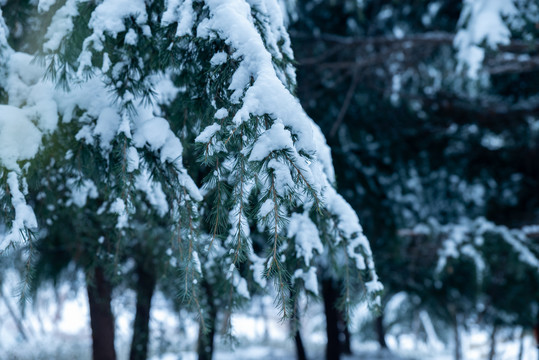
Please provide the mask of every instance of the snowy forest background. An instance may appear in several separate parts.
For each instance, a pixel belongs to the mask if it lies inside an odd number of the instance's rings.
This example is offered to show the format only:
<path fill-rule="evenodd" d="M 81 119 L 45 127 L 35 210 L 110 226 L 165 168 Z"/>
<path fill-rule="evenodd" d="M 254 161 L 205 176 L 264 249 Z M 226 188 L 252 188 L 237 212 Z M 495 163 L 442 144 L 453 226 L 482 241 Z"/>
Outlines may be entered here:
<path fill-rule="evenodd" d="M 539 355 L 532 331 L 539 327 L 539 4 L 533 0 L 0 0 L 0 359 L 300 359 L 536 359 Z"/>

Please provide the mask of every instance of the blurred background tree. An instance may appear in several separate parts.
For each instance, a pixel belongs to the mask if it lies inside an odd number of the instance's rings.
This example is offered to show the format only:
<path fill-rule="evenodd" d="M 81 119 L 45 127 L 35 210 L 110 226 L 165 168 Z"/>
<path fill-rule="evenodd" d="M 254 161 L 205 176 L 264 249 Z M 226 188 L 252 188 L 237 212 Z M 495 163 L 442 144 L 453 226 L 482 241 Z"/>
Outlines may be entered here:
<path fill-rule="evenodd" d="M 467 1 L 320 1 L 298 0 L 290 18 L 290 31 L 298 67 L 298 95 L 305 109 L 321 127 L 332 149 L 339 188 L 361 217 L 364 228 L 373 245 L 375 258 L 386 287 L 386 302 L 397 293 L 404 292 L 421 301 L 412 303 L 417 308 L 429 309 L 430 314 L 456 326 L 457 317 L 469 318 L 490 310 L 478 309 L 501 301 L 521 309 L 516 298 L 494 291 L 497 285 L 525 292 L 519 296 L 530 306 L 521 314 L 530 321 L 524 326 L 529 330 L 537 317 L 537 297 L 527 283 L 528 277 L 515 275 L 527 268 L 536 276 L 538 268 L 517 256 L 499 257 L 515 245 L 495 235 L 484 236 L 484 245 L 473 254 L 484 261 L 490 272 L 484 284 L 471 279 L 482 270 L 458 245 L 454 250 L 459 256 L 439 274 L 437 268 L 444 240 L 456 226 L 469 237 L 474 233 L 474 219 L 484 217 L 497 225 L 520 229 L 539 222 L 539 133 L 538 129 L 539 99 L 539 12 L 537 4 L 531 1 Z M 535 235 L 518 235 L 522 247 L 528 249 L 535 260 L 539 251 Z M 385 347 L 383 317 L 378 317 L 376 325 L 380 346 Z M 482 320 L 493 326 L 502 320 L 493 320 L 481 315 Z M 513 278 L 513 282 L 501 282 L 504 277 Z M 504 313 L 499 307 L 494 313 Z"/>

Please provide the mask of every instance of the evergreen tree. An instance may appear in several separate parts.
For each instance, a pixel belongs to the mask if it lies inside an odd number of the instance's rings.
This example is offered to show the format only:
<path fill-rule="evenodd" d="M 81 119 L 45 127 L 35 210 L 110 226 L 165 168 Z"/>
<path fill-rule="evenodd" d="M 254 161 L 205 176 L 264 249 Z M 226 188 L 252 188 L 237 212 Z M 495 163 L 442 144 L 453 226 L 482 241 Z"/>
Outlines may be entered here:
<path fill-rule="evenodd" d="M 475 312 L 485 289 L 469 279 L 468 273 L 476 267 L 468 255 L 458 252 L 464 258 L 451 268 L 456 271 L 443 282 L 434 281 L 439 256 L 443 253 L 443 236 L 427 236 L 422 230 L 438 227 L 437 234 L 448 233 L 448 227 L 471 226 L 464 232 L 473 233 L 475 220 L 485 217 L 496 225 L 517 229 L 537 222 L 538 207 L 537 180 L 537 141 L 536 123 L 539 104 L 537 97 L 537 25 L 539 10 L 535 1 L 403 1 L 399 2 L 371 1 L 332 1 L 324 2 L 304 0 L 292 12 L 290 30 L 298 64 L 298 95 L 305 109 L 321 127 L 333 151 L 335 166 L 342 194 L 362 216 L 366 234 L 371 240 L 380 273 L 386 284 L 385 301 L 405 290 L 419 314 L 422 305 L 446 321 L 453 322 L 447 314 L 436 314 L 436 308 L 448 303 L 447 295 L 455 291 L 467 316 Z M 377 321 L 380 343 L 384 347 L 384 320 Z M 511 271 L 528 266 L 517 258 L 512 257 Z M 533 241 L 524 241 L 523 246 L 533 251 Z M 526 290 L 525 280 L 513 285 Z M 507 250 L 504 243 L 493 241 L 503 249 Z M 434 300 L 437 304 L 431 307 L 426 304 Z"/>
<path fill-rule="evenodd" d="M 276 303 L 283 317 L 292 316 L 294 299 L 304 290 L 316 294 L 317 262 L 343 279 L 342 307 L 346 312 L 363 293 L 376 306 L 382 287 L 375 272 L 370 248 L 354 211 L 334 189 L 334 175 L 329 149 L 320 130 L 305 113 L 294 96 L 295 80 L 292 51 L 277 1 L 129 1 L 121 0 L 89 1 L 42 1 L 25 3 L 40 29 L 29 29 L 25 21 L 18 23 L 37 45 L 27 46 L 15 28 L 9 28 L 0 17 L 0 97 L 0 110 L 1 220 L 9 227 L 0 249 L 39 240 L 44 248 L 55 244 L 75 250 L 63 253 L 84 266 L 89 277 L 88 292 L 94 330 L 94 358 L 115 358 L 110 303 L 114 273 L 122 275 L 121 260 L 155 247 L 174 250 L 179 258 L 177 287 L 184 305 L 198 313 L 202 329 L 209 325 L 206 316 L 213 305 L 200 299 L 206 289 L 221 281 L 231 294 L 221 306 L 230 311 L 249 297 L 246 278 L 273 281 Z M 144 275 L 144 261 L 136 263 L 140 283 Z M 255 247 L 252 239 L 259 234 L 267 238 Z M 105 324 L 100 339 L 95 330 L 99 323 Z M 168 261 L 161 251 L 160 261 Z M 76 259 L 76 250 L 84 259 Z"/>

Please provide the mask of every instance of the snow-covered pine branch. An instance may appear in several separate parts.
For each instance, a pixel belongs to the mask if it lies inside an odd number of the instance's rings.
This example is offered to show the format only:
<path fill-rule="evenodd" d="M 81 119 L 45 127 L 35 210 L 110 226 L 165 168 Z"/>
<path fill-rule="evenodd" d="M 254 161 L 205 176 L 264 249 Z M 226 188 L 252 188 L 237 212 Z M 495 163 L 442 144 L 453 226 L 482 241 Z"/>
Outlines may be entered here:
<path fill-rule="evenodd" d="M 473 79 L 477 78 L 481 69 L 487 50 L 496 50 L 499 46 L 510 44 L 513 32 L 519 32 L 525 41 L 533 41 L 533 34 L 526 28 L 528 23 L 535 24 L 539 19 L 539 6 L 536 2 L 530 1 L 506 0 L 465 0 L 463 8 L 459 19 L 457 33 L 454 39 L 454 45 L 457 51 L 457 71 L 466 70 L 466 74 Z"/>
<path fill-rule="evenodd" d="M 276 0 L 184 1 L 143 1 L 105 0 L 98 2 L 68 0 L 57 8 L 50 2 L 39 1 L 39 11 L 54 12 L 39 55 L 45 66 L 30 64 L 31 56 L 4 50 L 0 59 L 8 59 L 2 69 L 13 79 L 2 85 L 8 94 L 9 110 L 1 113 L 2 124 L 26 121 L 29 129 L 20 135 L 28 145 L 0 157 L 16 211 L 12 228 L 16 231 L 38 224 L 17 218 L 32 211 L 25 201 L 22 162 L 37 175 L 40 169 L 31 161 L 41 152 L 50 151 L 56 158 L 51 166 L 71 179 L 66 204 L 84 208 L 86 198 L 96 198 L 102 203 L 98 211 L 116 216 L 116 232 L 125 236 L 141 221 L 140 199 L 145 198 L 148 205 L 161 217 L 174 222 L 183 260 L 182 286 L 185 295 L 190 297 L 205 270 L 201 263 L 220 263 L 232 288 L 247 297 L 244 276 L 239 265 L 245 261 L 253 262 L 249 269 L 261 270 L 258 256 L 266 255 L 264 274 L 275 281 L 283 316 L 290 315 L 286 306 L 294 278 L 288 274 L 286 248 L 295 249 L 295 255 L 304 259 L 302 269 L 309 277 L 305 285 L 309 291 L 316 293 L 313 281 L 315 257 L 337 256 L 335 274 L 344 273 L 358 280 L 363 273 L 368 298 L 375 303 L 382 287 L 377 278 L 370 249 L 355 213 L 333 187 L 334 177 L 329 150 L 320 131 L 304 111 L 292 91 L 295 85 L 293 56 L 280 7 Z M 319 242 L 309 246 L 297 231 L 287 231 L 291 225 L 320 231 Z M 251 229 L 266 233 L 265 254 L 253 254 Z M 81 165 L 81 150 L 100 165 L 94 167 Z M 196 143 L 201 155 L 196 157 L 189 151 Z M 193 179 L 203 178 L 200 191 Z M 55 136 L 57 143 L 53 149 L 48 139 Z M 17 72 L 23 66 L 32 72 Z M 24 94 L 42 94 L 39 99 Z M 346 294 L 357 291 L 348 288 Z"/>
<path fill-rule="evenodd" d="M 533 245 L 533 240 L 528 235 L 533 226 L 511 229 L 505 226 L 496 224 L 482 217 L 474 219 L 462 218 L 458 223 L 441 224 L 433 219 L 427 224 L 419 224 L 410 231 L 401 231 L 399 236 L 424 236 L 437 238 L 441 240 L 438 252 L 438 259 L 434 273 L 439 274 L 445 271 L 449 261 L 465 258 L 470 259 L 474 264 L 478 284 L 480 284 L 488 271 L 490 260 L 488 256 L 488 248 L 492 246 L 507 247 L 519 262 L 524 266 L 539 274 L 539 249 Z M 507 250 L 502 251 L 507 254 Z"/>
<path fill-rule="evenodd" d="M 490 241 L 504 241 L 516 255 L 519 260 L 525 265 L 533 269 L 539 273 L 539 255 L 532 248 L 532 244 L 527 237 L 524 229 L 510 229 L 505 226 L 497 225 L 483 218 L 478 218 L 472 221 L 464 219 L 461 223 L 441 225 L 438 229 L 433 230 L 445 237 L 439 252 L 439 258 L 436 271 L 441 273 L 446 265 L 449 258 L 458 258 L 462 256 L 471 258 L 475 265 L 479 283 L 484 275 L 489 259 L 484 256 L 482 248 Z"/>

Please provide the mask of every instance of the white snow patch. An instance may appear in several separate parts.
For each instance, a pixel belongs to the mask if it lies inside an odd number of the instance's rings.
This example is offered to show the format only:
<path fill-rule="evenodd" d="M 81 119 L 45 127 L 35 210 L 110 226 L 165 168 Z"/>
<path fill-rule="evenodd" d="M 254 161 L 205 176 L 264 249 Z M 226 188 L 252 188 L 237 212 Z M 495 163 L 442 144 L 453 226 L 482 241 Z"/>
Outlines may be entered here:
<path fill-rule="evenodd" d="M 306 213 L 302 214 L 294 213 L 290 217 L 287 235 L 288 238 L 294 238 L 295 249 L 297 258 L 303 258 L 303 261 L 306 266 L 310 266 L 316 250 L 317 254 L 322 254 L 324 249 L 320 239 L 318 230 L 315 224 L 314 224 Z"/>
<path fill-rule="evenodd" d="M 195 138 L 195 142 L 200 143 L 208 143 L 215 134 L 216 133 L 221 130 L 221 125 L 220 125 L 216 123 L 212 123 L 214 124 L 208 126 Z"/>
<path fill-rule="evenodd" d="M 128 223 L 128 216 L 127 212 L 126 205 L 123 199 L 117 198 L 110 206 L 110 212 L 114 213 L 118 215 L 118 218 L 116 228 L 121 229 L 127 227 Z"/>
<path fill-rule="evenodd" d="M 226 63 L 228 56 L 226 52 L 222 51 L 215 53 L 210 60 L 210 64 L 213 66 L 217 66 Z"/>

